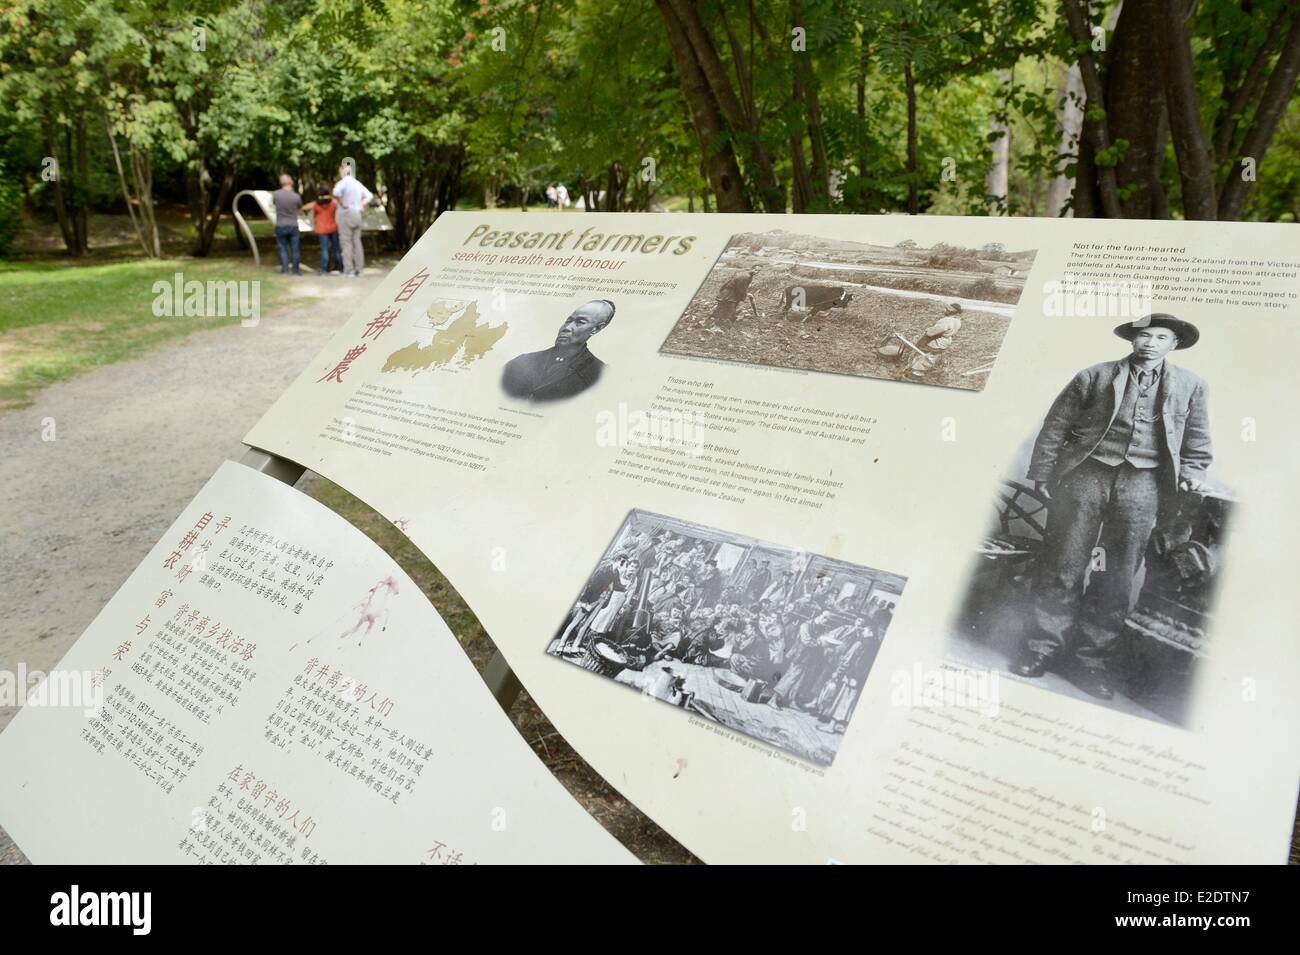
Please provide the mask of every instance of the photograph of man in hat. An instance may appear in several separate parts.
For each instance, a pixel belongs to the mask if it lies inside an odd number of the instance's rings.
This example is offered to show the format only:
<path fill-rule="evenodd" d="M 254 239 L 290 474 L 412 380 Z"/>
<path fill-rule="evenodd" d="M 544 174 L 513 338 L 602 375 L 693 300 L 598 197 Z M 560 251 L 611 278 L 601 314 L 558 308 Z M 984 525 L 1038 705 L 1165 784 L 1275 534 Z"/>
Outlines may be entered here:
<path fill-rule="evenodd" d="M 1200 334 L 1194 325 L 1167 314 L 1153 314 L 1115 328 L 1115 334 L 1132 342 L 1130 356 L 1094 365 L 1078 372 L 1052 404 L 1034 446 L 1026 476 L 1050 505 L 1034 586 L 1033 617 L 1021 656 L 1011 665 L 1011 673 L 1032 679 L 1056 669 L 1090 695 L 1110 700 L 1115 689 L 1114 651 L 1132 603 L 1135 579 L 1157 520 L 1179 493 L 1202 490 L 1212 456 L 1205 381 L 1165 359 L 1170 352 L 1195 346 Z"/>
<path fill-rule="evenodd" d="M 503 390 L 512 397 L 542 402 L 572 397 L 584 391 L 598 381 L 605 366 L 588 348 L 588 341 L 610 324 L 616 312 L 612 301 L 601 299 L 588 302 L 577 308 L 565 319 L 557 333 L 553 346 L 544 350 L 520 355 L 510 360 L 504 367 L 501 382 Z"/>

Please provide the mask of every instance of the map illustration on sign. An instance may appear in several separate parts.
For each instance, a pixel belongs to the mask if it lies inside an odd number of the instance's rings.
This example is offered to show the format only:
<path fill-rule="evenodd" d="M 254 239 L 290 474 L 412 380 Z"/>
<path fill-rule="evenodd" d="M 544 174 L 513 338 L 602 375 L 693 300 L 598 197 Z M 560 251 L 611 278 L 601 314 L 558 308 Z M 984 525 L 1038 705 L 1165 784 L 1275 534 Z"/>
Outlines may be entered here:
<path fill-rule="evenodd" d="M 414 327 L 421 337 L 390 355 L 382 368 L 383 372 L 418 372 L 442 368 L 467 369 L 484 356 L 503 338 L 508 329 L 508 323 L 492 324 L 481 318 L 476 300 L 435 299 Z"/>

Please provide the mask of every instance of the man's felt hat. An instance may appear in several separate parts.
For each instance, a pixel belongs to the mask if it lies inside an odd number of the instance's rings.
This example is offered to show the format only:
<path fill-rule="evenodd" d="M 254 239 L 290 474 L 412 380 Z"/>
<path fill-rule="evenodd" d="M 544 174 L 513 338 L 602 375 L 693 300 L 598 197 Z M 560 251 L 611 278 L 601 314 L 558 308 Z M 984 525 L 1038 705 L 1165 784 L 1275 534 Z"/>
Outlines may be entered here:
<path fill-rule="evenodd" d="M 1191 323 L 1163 313 L 1154 313 L 1118 326 L 1114 330 L 1114 334 L 1131 341 L 1139 330 L 1148 327 L 1162 327 L 1173 331 L 1178 337 L 1177 350 L 1189 348 L 1196 344 L 1199 339 L 1199 330 Z"/>

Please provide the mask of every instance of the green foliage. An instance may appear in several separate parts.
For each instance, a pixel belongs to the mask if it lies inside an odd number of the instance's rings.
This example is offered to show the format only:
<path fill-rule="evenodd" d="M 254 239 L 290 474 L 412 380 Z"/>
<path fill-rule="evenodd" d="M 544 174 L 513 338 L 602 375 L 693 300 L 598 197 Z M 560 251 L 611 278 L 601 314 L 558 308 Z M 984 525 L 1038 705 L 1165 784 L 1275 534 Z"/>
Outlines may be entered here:
<path fill-rule="evenodd" d="M 1114 167 L 1121 161 L 1130 144 L 1128 140 L 1119 137 L 1107 149 L 1099 150 L 1094 154 L 1094 163 L 1100 167 Z"/>
<path fill-rule="evenodd" d="M 4 164 L 0 161 L 0 258 L 4 258 L 8 255 L 21 228 L 22 222 L 21 217 L 23 197 L 23 189 L 20 181 L 7 170 Z"/>
<path fill-rule="evenodd" d="M 1269 149 L 1265 169 L 1251 195 L 1245 218 L 1255 220 L 1300 222 L 1300 100 L 1293 100 Z"/>
<path fill-rule="evenodd" d="M 655 0 L 190 0 L 16 0 L 0 8 L 0 150 L 33 211 L 47 215 L 58 205 L 83 219 L 87 209 L 122 208 L 108 132 L 149 163 L 146 180 L 156 192 L 188 202 L 197 236 L 238 186 L 269 185 L 274 173 L 289 171 L 307 188 L 331 179 L 344 156 L 356 159 L 363 178 L 383 189 L 402 244 L 413 241 L 437 213 L 470 189 L 486 204 L 537 202 L 547 183 L 560 180 L 595 209 L 699 206 L 708 188 L 702 160 L 725 150 L 733 153 L 753 208 L 790 207 L 799 170 L 814 164 L 824 190 L 803 199 L 809 211 L 923 211 L 975 214 L 1039 213 L 1051 177 L 1076 173 L 1075 142 L 1062 140 L 1056 127 L 1061 71 L 1083 49 L 1066 32 L 1055 0 L 708 0 L 693 5 L 746 119 L 726 122 L 710 143 L 698 142 L 663 18 Z M 1197 88 L 1207 125 L 1215 124 L 1288 0 L 1257 0 L 1248 10 L 1229 0 L 1202 0 L 1192 19 Z M 1264 162 L 1247 210 L 1250 216 L 1295 219 L 1297 138 L 1294 105 Z M 985 176 L 1004 135 L 1010 141 L 1009 194 L 995 202 L 985 195 Z M 1219 181 L 1238 172 L 1237 150 L 1255 118 L 1247 109 L 1225 133 Z M 1121 138 L 1094 158 L 1094 168 L 1114 168 L 1130 144 Z M 1160 173 L 1172 205 L 1180 196 L 1172 149 Z M 59 160 L 58 184 L 39 174 L 47 154 Z M 806 52 L 792 50 L 791 29 L 806 30 Z M 915 103 L 915 139 L 909 144 L 909 94 Z M 1097 4 L 1092 23 L 1103 23 L 1109 5 Z M 776 193 L 759 183 L 766 162 Z M 1103 104 L 1089 104 L 1088 117 L 1104 119 Z"/>
<path fill-rule="evenodd" d="M 536 197 L 552 179 L 565 182 L 572 194 L 599 204 L 598 193 L 625 208 L 646 206 L 656 193 L 699 191 L 698 148 L 686 133 L 681 97 L 659 16 L 651 2 L 628 2 L 615 8 L 595 0 L 576 0 L 566 3 L 484 5 L 473 17 L 459 66 L 475 111 L 467 136 L 472 173 L 482 182 L 487 203 L 504 188 L 514 187 L 513 197 L 522 200 L 525 191 Z"/>

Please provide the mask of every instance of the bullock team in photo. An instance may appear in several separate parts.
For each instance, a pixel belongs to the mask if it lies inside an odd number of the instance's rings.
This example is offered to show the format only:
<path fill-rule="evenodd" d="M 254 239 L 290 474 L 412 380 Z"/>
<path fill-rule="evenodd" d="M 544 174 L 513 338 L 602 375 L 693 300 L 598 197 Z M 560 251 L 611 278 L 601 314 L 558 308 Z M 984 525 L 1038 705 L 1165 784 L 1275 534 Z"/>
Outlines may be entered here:
<path fill-rule="evenodd" d="M 1011 252 L 995 241 L 976 249 L 939 242 L 925 248 L 909 239 L 890 246 L 773 231 L 760 234 L 737 233 L 730 241 L 661 347 L 663 353 L 980 390 L 992 369 L 1036 253 L 1031 250 Z"/>

